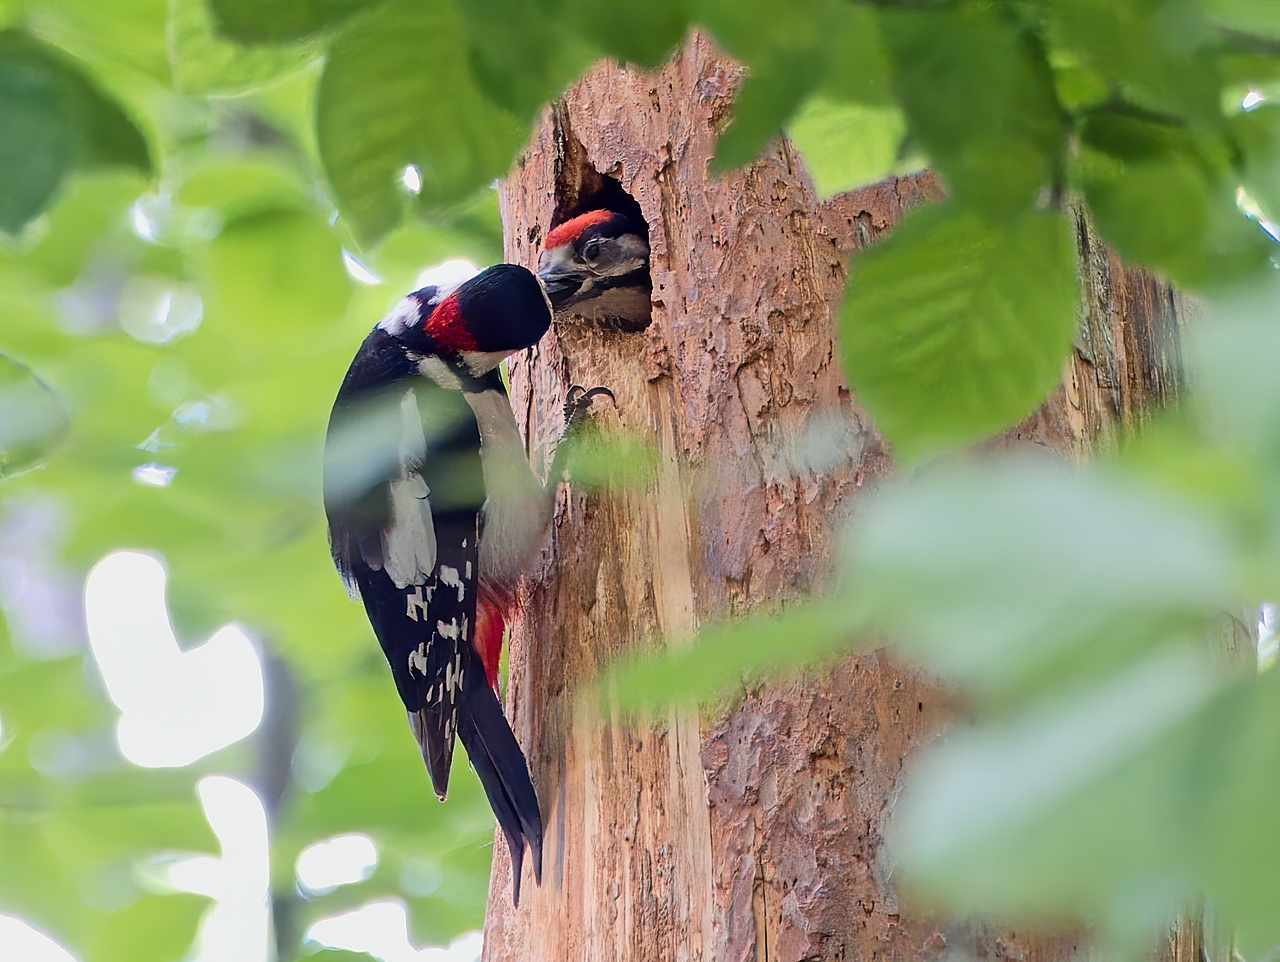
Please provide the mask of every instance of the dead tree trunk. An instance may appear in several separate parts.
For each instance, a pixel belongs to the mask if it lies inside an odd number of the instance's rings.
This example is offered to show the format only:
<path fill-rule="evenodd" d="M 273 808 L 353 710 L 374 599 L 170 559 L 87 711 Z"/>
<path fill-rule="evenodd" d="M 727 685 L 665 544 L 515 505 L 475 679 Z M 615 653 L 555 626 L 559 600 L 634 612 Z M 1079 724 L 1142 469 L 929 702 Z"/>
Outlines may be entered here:
<path fill-rule="evenodd" d="M 570 384 L 609 386 L 619 404 L 598 417 L 654 439 L 661 465 L 647 490 L 613 494 L 563 493 L 541 571 L 527 580 L 513 637 L 508 708 L 529 760 L 548 826 L 543 884 L 512 909 L 506 847 L 496 844 L 484 954 L 492 962 L 922 959 L 963 935 L 980 957 L 1062 959 L 1075 952 L 1072 937 L 1028 937 L 949 928 L 898 906 L 881 837 L 907 758 L 947 723 L 947 699 L 925 675 L 872 653 L 800 683 L 755 687 L 714 718 L 676 709 L 642 727 L 577 709 L 574 694 L 622 650 L 686 637 L 705 621 L 763 609 L 823 588 L 840 522 L 865 486 L 893 467 L 885 445 L 847 387 L 832 339 L 849 254 L 884 233 L 913 204 L 938 192 L 931 176 L 894 180 L 819 204 L 792 147 L 781 141 L 749 168 L 717 180 L 707 172 L 716 137 L 726 122 L 742 70 L 695 36 L 668 66 L 652 73 L 601 63 L 547 114 L 502 193 L 508 260 L 533 267 L 543 237 L 588 195 L 619 186 L 635 200 L 649 225 L 652 250 L 652 324 L 637 333 L 561 318 L 550 338 L 511 365 L 512 401 L 535 458 L 543 458 L 560 431 L 560 405 Z M 1176 392 L 1178 305 L 1166 286 L 1110 257 L 1081 218 L 1080 241 L 1086 290 L 1081 336 L 1060 392 L 1004 442 L 1041 444 L 1075 457 L 1089 452 L 1108 428 Z M 828 439 L 829 457 L 816 462 L 805 444 L 817 432 Z"/>

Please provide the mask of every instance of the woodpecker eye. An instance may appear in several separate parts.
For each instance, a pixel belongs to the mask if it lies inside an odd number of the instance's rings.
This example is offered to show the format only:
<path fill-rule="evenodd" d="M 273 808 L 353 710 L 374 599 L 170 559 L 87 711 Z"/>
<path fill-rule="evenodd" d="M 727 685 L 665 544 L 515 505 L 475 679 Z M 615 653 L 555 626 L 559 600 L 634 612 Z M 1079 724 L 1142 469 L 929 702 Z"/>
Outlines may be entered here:
<path fill-rule="evenodd" d="M 582 249 L 582 256 L 587 260 L 593 261 L 598 259 L 603 242 L 600 238 L 590 238 L 584 245 Z"/>

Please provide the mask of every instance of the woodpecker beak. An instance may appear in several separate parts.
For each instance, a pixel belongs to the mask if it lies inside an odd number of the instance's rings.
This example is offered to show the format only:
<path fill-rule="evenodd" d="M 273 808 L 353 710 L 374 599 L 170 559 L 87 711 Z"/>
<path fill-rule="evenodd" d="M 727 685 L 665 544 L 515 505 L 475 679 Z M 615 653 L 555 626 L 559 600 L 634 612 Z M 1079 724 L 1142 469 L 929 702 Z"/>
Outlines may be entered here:
<path fill-rule="evenodd" d="M 544 250 L 540 256 L 537 275 L 544 287 L 554 310 L 560 310 L 580 291 L 591 275 L 583 266 L 574 263 L 572 245 L 564 245 L 554 250 Z"/>

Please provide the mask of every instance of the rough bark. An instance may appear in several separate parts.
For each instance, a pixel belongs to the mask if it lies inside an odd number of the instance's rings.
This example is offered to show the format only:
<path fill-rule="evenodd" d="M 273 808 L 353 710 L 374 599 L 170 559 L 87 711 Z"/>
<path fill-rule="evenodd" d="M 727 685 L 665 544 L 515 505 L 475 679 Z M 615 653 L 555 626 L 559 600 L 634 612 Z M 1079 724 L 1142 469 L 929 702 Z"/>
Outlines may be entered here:
<path fill-rule="evenodd" d="M 979 956 L 1062 960 L 1076 951 L 1074 936 L 1018 936 L 949 927 L 898 905 L 881 836 L 907 760 L 949 720 L 947 696 L 923 674 L 873 653 L 798 682 L 755 687 L 711 718 L 676 709 L 643 725 L 594 716 L 574 700 L 581 687 L 622 650 L 686 637 L 704 621 L 762 609 L 823 588 L 840 523 L 870 483 L 893 468 L 888 449 L 847 387 L 832 335 L 850 255 L 883 234 L 914 204 L 939 193 L 931 175 L 894 180 L 820 203 L 791 146 L 781 140 L 750 168 L 716 179 L 707 168 L 742 71 L 696 35 L 667 67 L 652 73 L 600 64 L 547 113 L 502 194 L 508 260 L 532 266 L 548 228 L 609 177 L 637 201 L 651 229 L 653 290 L 651 326 L 632 334 L 561 318 L 552 336 L 511 365 L 512 399 L 534 457 L 544 465 L 561 428 L 559 407 L 569 384 L 610 386 L 618 405 L 597 415 L 606 432 L 616 426 L 651 437 L 661 456 L 656 475 L 645 489 L 604 495 L 564 489 L 540 570 L 525 582 L 512 641 L 508 710 L 529 758 L 548 828 L 543 885 L 512 909 L 506 846 L 496 845 L 484 959 L 529 962 L 573 960 L 821 960 L 934 957 L 961 935 Z M 1061 390 L 1002 443 L 1034 443 L 1073 457 L 1087 454 L 1112 427 L 1171 397 L 1178 387 L 1177 303 L 1166 286 L 1109 255 L 1081 217 L 1082 333 Z M 823 460 L 811 454 L 812 438 L 822 438 Z"/>

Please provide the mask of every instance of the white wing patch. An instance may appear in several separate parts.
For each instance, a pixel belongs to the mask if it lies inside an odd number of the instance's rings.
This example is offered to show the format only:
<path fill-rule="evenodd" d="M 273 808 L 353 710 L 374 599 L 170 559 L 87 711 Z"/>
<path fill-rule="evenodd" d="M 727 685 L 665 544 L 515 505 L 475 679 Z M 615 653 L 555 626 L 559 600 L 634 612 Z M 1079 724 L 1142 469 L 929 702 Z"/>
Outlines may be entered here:
<path fill-rule="evenodd" d="M 385 571 L 397 588 L 404 589 L 411 585 L 422 585 L 429 579 L 435 567 L 437 547 L 427 485 L 418 471 L 425 457 L 426 447 L 418 411 L 416 393 L 409 388 L 401 400 L 401 437 L 399 451 L 402 477 L 390 481 L 391 501 L 391 519 L 382 536 Z"/>

